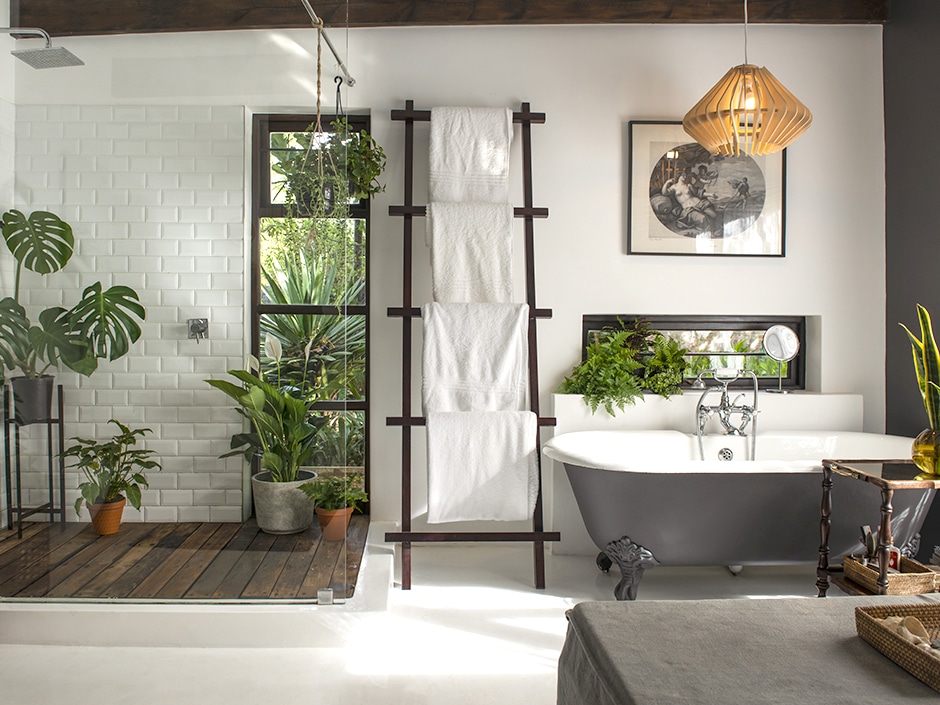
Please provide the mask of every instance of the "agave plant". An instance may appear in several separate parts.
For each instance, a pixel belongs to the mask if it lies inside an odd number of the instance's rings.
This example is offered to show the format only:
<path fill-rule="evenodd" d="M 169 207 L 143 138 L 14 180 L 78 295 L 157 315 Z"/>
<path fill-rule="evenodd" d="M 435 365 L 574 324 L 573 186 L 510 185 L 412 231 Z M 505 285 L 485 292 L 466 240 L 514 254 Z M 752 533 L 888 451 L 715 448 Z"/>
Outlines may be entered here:
<path fill-rule="evenodd" d="M 38 210 L 27 216 L 17 210 L 10 210 L 2 215 L 2 236 L 16 261 L 13 296 L 0 299 L 0 370 L 19 371 L 25 377 L 36 378 L 60 363 L 86 377 L 97 369 L 98 359 L 105 358 L 113 360 L 125 355 L 142 333 L 135 319 L 145 319 L 145 311 L 136 292 L 127 286 L 112 286 L 106 290 L 97 282 L 85 288 L 79 302 L 69 310 L 57 306 L 45 309 L 38 316 L 38 324 L 32 323 L 19 299 L 21 276 L 24 268 L 42 275 L 59 271 L 68 263 L 73 253 L 74 237 L 70 226 L 53 213 Z"/>

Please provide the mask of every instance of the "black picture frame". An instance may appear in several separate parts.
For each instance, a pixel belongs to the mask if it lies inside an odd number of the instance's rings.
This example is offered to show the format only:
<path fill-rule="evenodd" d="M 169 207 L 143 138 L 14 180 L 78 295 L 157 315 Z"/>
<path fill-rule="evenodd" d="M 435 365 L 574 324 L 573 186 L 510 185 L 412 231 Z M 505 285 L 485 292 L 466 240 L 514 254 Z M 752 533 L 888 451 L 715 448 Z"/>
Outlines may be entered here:
<path fill-rule="evenodd" d="M 770 155 L 727 157 L 711 154 L 685 133 L 679 121 L 634 121 L 628 122 L 627 189 L 627 255 L 644 255 L 785 257 L 785 218 L 786 150 Z"/>

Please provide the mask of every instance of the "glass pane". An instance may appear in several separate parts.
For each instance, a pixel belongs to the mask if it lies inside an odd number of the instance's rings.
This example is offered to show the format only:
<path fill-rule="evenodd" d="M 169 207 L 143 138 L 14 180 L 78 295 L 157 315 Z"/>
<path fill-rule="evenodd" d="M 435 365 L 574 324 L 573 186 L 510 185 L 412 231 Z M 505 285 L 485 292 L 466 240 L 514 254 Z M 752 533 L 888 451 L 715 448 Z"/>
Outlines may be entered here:
<path fill-rule="evenodd" d="M 260 323 L 262 345 L 261 358 L 262 371 L 267 379 L 278 386 L 290 385 L 302 390 L 305 396 L 320 401 L 343 401 L 363 399 L 365 390 L 366 336 L 366 319 L 364 315 L 342 315 L 337 314 L 268 314 L 261 316 Z M 280 360 L 276 360 L 277 348 L 272 339 L 276 339 L 280 347 Z"/>
<path fill-rule="evenodd" d="M 366 225 L 363 219 L 326 219 L 264 218 L 260 220 L 261 292 L 261 303 L 272 304 L 356 305 L 365 303 L 365 279 Z"/>
<path fill-rule="evenodd" d="M 317 472 L 322 474 L 321 468 L 347 468 L 353 471 L 362 472 L 364 467 L 365 441 L 365 411 L 341 411 L 339 412 L 322 412 L 313 417 L 312 424 L 318 428 L 317 439 L 317 452 L 310 464 L 317 467 Z"/>
<path fill-rule="evenodd" d="M 759 377 L 777 377 L 781 370 L 775 360 L 763 354 L 763 329 L 741 330 L 701 330 L 661 330 L 664 335 L 679 340 L 682 346 L 690 350 L 690 368 L 687 375 L 693 376 L 706 369 L 734 368 L 753 372 Z M 785 362 L 782 367 L 782 374 L 786 376 L 787 366 Z"/>

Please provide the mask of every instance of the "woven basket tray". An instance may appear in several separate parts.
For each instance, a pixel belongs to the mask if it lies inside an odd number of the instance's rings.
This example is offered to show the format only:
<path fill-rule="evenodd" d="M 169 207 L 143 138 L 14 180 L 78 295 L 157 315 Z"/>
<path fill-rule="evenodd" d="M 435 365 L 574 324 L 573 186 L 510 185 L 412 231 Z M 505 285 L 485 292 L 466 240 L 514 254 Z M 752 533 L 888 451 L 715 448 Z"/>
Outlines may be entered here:
<path fill-rule="evenodd" d="M 935 592 L 936 586 L 937 574 L 919 562 L 901 556 L 900 573 L 888 573 L 887 595 L 908 595 Z M 843 565 L 845 577 L 860 586 L 877 595 L 879 571 L 869 566 L 864 566 L 850 556 L 844 556 Z"/>
<path fill-rule="evenodd" d="M 916 647 L 911 643 L 897 634 L 889 630 L 878 620 L 888 616 L 915 616 L 921 621 L 932 639 L 940 637 L 940 604 L 936 605 L 894 605 L 860 606 L 855 608 L 855 621 L 858 635 L 887 657 L 935 690 L 940 691 L 940 658 Z"/>

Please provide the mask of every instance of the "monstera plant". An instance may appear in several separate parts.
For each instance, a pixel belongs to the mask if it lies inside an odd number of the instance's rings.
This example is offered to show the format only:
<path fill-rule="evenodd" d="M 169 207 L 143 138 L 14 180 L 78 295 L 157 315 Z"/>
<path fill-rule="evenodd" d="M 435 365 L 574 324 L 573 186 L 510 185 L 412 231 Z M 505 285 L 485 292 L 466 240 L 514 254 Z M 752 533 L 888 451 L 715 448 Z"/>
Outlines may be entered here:
<path fill-rule="evenodd" d="M 9 210 L 2 215 L 2 236 L 16 263 L 13 282 L 13 294 L 0 299 L 0 375 L 5 378 L 8 372 L 12 372 L 18 417 L 24 386 L 15 384 L 24 380 L 44 380 L 51 401 L 51 378 L 45 372 L 61 365 L 87 377 L 95 372 L 100 358 L 113 360 L 123 356 L 142 334 L 136 319 L 145 319 L 145 311 L 135 290 L 125 286 L 112 286 L 106 290 L 97 282 L 85 288 L 79 301 L 69 310 L 57 305 L 39 312 L 36 322 L 30 320 L 20 300 L 23 269 L 44 275 L 59 271 L 70 261 L 74 250 L 74 238 L 71 226 L 50 211 L 35 211 L 28 216 L 17 210 Z"/>

